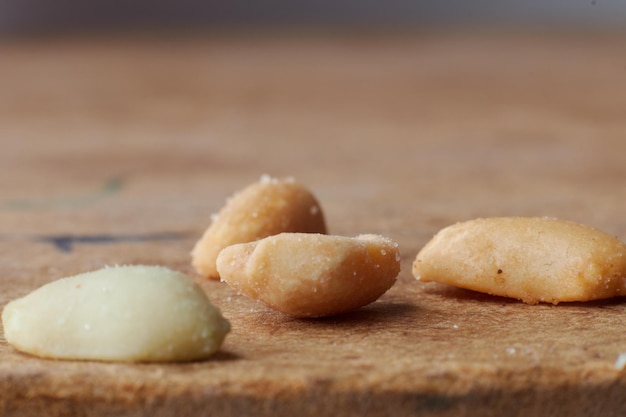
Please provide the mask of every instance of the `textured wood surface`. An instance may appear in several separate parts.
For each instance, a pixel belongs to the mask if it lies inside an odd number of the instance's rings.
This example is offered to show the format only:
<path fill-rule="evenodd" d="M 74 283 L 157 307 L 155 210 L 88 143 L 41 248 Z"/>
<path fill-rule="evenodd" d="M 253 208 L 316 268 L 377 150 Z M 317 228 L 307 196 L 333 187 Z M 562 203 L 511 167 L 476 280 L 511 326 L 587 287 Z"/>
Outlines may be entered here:
<path fill-rule="evenodd" d="M 43 360 L 18 353 L 0 339 L 0 414 L 10 416 L 112 415 L 123 416 L 409 416 L 516 416 L 620 416 L 626 414 L 626 372 L 614 368 L 619 353 L 626 352 L 624 301 L 529 306 L 515 301 L 413 281 L 409 268 L 416 253 L 437 230 L 456 221 L 495 215 L 549 215 L 583 222 L 626 240 L 626 82 L 626 35 L 448 35 L 432 33 L 401 36 L 235 36 L 3 40 L 0 44 L 0 306 L 51 280 L 112 264 L 161 264 L 193 275 L 189 252 L 227 196 L 265 174 L 295 177 L 317 193 L 333 234 L 381 233 L 401 244 L 403 269 L 398 282 L 381 300 L 357 312 L 325 320 L 294 320 L 247 300 L 219 282 L 203 282 L 203 287 L 234 327 L 221 352 L 211 360 L 187 364 L 137 365 Z"/>

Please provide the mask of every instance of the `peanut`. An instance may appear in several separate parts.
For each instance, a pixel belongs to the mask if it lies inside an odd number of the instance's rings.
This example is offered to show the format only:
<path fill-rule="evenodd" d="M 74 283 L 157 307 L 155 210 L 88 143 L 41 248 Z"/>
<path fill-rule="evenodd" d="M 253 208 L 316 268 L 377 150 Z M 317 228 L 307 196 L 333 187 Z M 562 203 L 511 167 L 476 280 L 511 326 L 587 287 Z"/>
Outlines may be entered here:
<path fill-rule="evenodd" d="M 357 309 L 376 300 L 393 285 L 400 270 L 400 256 L 397 244 L 386 238 L 375 235 L 362 235 L 355 238 L 316 234 L 284 233 L 253 242 L 226 247 L 217 258 L 217 268 L 223 280 L 245 295 L 285 314 L 296 317 L 318 317 L 335 315 Z"/>
<path fill-rule="evenodd" d="M 232 197 L 218 214 L 192 251 L 192 263 L 199 274 L 212 279 L 219 279 L 219 274 L 216 267 L 216 259 L 221 250 L 230 245 L 249 242 L 284 232 L 327 233 L 321 206 L 309 190 L 291 179 L 279 180 L 263 176 L 260 181 L 249 186 Z"/>
<path fill-rule="evenodd" d="M 200 287 L 189 277 L 162 267 L 140 266 L 124 266 L 107 268 L 58 280 L 43 286 L 24 297 L 8 303 L 1 314 L 6 340 L 18 350 L 38 356 L 62 359 L 145 362 L 184 361 L 206 358 L 218 350 L 230 326 L 217 309 L 213 307 Z"/>
<path fill-rule="evenodd" d="M 544 302 L 552 303 L 597 300 L 626 294 L 626 245 L 617 239 L 590 227 L 572 222 L 550 218 L 503 217 L 479 219 L 456 224 L 441 230 L 417 255 L 413 265 L 413 273 L 420 281 L 432 281 L 495 295 L 519 299 L 529 304 Z"/>

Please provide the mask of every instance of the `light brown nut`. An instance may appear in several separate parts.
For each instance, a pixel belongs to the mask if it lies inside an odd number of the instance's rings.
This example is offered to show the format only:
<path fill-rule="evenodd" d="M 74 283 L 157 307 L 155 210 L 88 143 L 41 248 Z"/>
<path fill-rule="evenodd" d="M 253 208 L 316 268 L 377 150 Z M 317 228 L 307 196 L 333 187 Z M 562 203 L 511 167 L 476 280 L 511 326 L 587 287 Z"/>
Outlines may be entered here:
<path fill-rule="evenodd" d="M 321 207 L 313 194 L 302 185 L 291 179 L 281 180 L 263 176 L 260 181 L 249 186 L 232 197 L 217 215 L 202 237 L 196 244 L 192 252 L 192 263 L 199 274 L 212 279 L 219 279 L 219 274 L 216 268 L 216 259 L 221 250 L 230 245 L 249 242 L 269 236 L 285 232 L 320 233 L 325 234 L 327 231 Z"/>
<path fill-rule="evenodd" d="M 285 233 L 250 243 L 234 245 L 224 249 L 218 257 L 217 266 L 223 280 L 245 295 L 283 313 L 296 317 L 318 317 L 334 315 L 354 310 L 376 300 L 393 285 L 400 270 L 400 256 L 397 244 L 386 238 L 375 235 L 362 235 L 354 238 L 315 234 Z"/>
<path fill-rule="evenodd" d="M 529 304 L 541 302 L 558 303 L 602 299 L 626 294 L 626 245 L 617 239 L 590 227 L 572 222 L 551 218 L 504 217 L 479 219 L 456 224 L 442 230 L 418 253 L 413 265 L 413 273 L 420 281 L 433 281 L 490 294 L 519 299 Z"/>
<path fill-rule="evenodd" d="M 22 298 L 10 302 L 3 308 L 2 317 L 5 339 L 18 350 L 38 356 L 63 359 L 146 362 L 183 361 L 207 358 L 217 351 L 230 328 L 229 324 L 209 301 L 203 291 L 192 279 L 181 273 L 154 266 L 125 266 L 106 268 L 61 279 L 43 286 Z"/>

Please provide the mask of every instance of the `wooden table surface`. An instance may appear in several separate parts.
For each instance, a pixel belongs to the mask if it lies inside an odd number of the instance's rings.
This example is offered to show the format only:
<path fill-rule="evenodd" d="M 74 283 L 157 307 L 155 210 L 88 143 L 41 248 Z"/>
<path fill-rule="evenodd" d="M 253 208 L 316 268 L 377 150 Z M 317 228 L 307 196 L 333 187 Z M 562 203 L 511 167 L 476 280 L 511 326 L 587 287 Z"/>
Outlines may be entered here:
<path fill-rule="evenodd" d="M 626 412 L 626 373 L 614 367 L 619 354 L 626 351 L 624 301 L 618 299 L 584 304 L 535 305 L 414 281 L 409 268 L 418 250 L 441 228 L 461 220 L 495 215 L 552 216 L 580 221 L 626 240 L 626 34 L 584 34 L 422 33 L 398 35 L 352 34 L 212 34 L 192 36 L 77 37 L 1 40 L 0 50 L 0 306 L 52 280 L 113 264 L 160 264 L 195 276 L 190 264 L 189 252 L 227 196 L 265 174 L 296 177 L 319 197 L 332 234 L 381 233 L 400 242 L 403 266 L 397 284 L 377 302 L 352 314 L 321 320 L 295 320 L 247 300 L 220 282 L 201 282 L 210 299 L 221 308 L 233 327 L 220 353 L 209 361 L 181 364 L 120 364 L 43 360 L 19 353 L 0 339 L 0 414 L 6 416 L 430 416 L 623 416 Z"/>

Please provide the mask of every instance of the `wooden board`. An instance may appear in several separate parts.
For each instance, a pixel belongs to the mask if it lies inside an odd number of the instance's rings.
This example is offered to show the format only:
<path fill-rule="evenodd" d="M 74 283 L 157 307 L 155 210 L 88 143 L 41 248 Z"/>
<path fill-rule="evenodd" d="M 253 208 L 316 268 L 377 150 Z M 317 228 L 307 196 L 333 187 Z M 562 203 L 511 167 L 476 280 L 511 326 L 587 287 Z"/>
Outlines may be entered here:
<path fill-rule="evenodd" d="M 234 327 L 219 354 L 207 361 L 184 364 L 119 364 L 42 360 L 17 352 L 0 339 L 0 414 L 8 416 L 247 416 L 465 416 L 620 416 L 626 414 L 626 372 L 614 368 L 619 353 L 626 352 L 624 301 L 529 306 L 515 301 L 414 281 L 409 268 L 418 251 L 438 229 L 460 220 L 497 215 L 554 216 L 583 222 L 626 240 L 626 82 L 626 35 L 543 35 L 425 33 L 408 35 L 238 36 L 2 40 L 0 50 L 0 306 L 53 279 L 113 264 L 160 264 L 193 275 L 188 252 L 228 195 L 263 175 L 293 176 L 309 186 L 320 199 L 333 234 L 384 233 L 401 243 L 403 268 L 397 284 L 377 302 L 352 314 L 321 320 L 294 320 L 247 300 L 219 282 L 202 282 L 203 287 Z"/>

